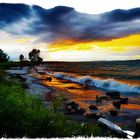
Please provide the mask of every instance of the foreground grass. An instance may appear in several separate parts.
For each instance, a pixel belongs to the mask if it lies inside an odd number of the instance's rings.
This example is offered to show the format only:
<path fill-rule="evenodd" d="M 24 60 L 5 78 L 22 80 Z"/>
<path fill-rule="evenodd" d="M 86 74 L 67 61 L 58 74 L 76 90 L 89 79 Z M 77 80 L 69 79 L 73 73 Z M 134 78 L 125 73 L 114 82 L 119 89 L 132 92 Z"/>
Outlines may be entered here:
<path fill-rule="evenodd" d="M 31 95 L 26 92 L 22 87 L 20 83 L 20 82 L 15 79 L 6 79 L 7 76 L 5 75 L 4 71 L 0 69 L 0 136 L 3 137 L 29 137 L 33 138 L 40 137 L 63 137 L 84 136 L 99 136 L 100 134 L 100 130 L 99 128 L 96 124 L 92 127 L 87 124 L 83 124 L 81 125 L 69 120 L 65 117 L 63 113 L 51 111 L 45 108 L 40 99 L 36 96 Z"/>

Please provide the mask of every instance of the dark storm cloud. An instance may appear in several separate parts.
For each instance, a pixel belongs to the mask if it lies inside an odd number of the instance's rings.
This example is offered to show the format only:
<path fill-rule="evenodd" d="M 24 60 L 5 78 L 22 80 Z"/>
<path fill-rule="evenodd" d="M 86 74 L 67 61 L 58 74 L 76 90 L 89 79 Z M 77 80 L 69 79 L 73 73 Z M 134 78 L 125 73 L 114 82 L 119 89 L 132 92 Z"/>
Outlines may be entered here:
<path fill-rule="evenodd" d="M 106 13 L 105 16 L 107 15 L 107 17 L 110 21 L 119 22 L 123 21 L 121 22 L 133 20 L 139 18 L 140 18 L 140 8 L 134 8 L 136 9 L 124 10 L 118 9 L 111 12 Z"/>
<path fill-rule="evenodd" d="M 54 42 L 58 40 L 70 39 L 71 40 L 85 41 L 106 40 L 127 36 L 136 33 L 140 33 L 140 8 L 136 8 L 128 10 L 120 10 L 120 9 L 108 12 L 101 14 L 95 15 L 80 13 L 69 7 L 60 6 L 50 9 L 44 9 L 38 6 L 29 6 L 22 4 L 0 4 L 0 27 L 7 32 L 14 34 L 18 34 L 38 36 L 39 40 L 37 41 L 45 41 Z M 16 26 L 20 28 L 20 30 L 16 31 Z"/>
<path fill-rule="evenodd" d="M 30 16 L 30 10 L 29 6 L 28 6 L 24 4 L 9 4 L 1 3 L 0 6 L 0 27 L 3 27 L 8 25 L 19 20 L 20 20 L 20 19 L 25 17 L 26 18 Z"/>

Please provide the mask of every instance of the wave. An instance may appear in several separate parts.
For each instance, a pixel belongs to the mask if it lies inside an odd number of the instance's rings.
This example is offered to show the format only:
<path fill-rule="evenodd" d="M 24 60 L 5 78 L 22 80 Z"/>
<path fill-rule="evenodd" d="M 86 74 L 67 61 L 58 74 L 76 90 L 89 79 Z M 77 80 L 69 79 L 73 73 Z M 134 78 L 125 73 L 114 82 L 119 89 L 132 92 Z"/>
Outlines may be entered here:
<path fill-rule="evenodd" d="M 86 76 L 79 77 L 79 78 L 72 76 L 59 72 L 55 73 L 47 72 L 47 74 L 53 76 L 57 78 L 71 81 L 79 84 L 83 85 L 87 84 L 86 85 L 95 87 L 100 88 L 107 90 L 111 90 L 123 92 L 139 93 L 140 95 L 140 87 L 136 86 L 134 86 L 126 84 L 116 81 L 113 79 L 108 79 L 104 80 L 98 79 L 94 79 L 90 76 L 86 75 Z"/>

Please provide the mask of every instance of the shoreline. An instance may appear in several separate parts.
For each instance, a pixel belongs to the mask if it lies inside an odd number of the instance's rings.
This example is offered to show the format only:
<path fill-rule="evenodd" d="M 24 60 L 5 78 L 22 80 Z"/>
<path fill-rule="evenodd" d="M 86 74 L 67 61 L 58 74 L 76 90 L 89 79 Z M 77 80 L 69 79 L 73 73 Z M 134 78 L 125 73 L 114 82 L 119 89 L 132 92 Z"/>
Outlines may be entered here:
<path fill-rule="evenodd" d="M 40 89 L 36 91 L 38 92 L 39 91 L 41 92 L 37 94 L 43 95 L 45 95 L 40 97 L 46 98 L 46 96 L 48 93 L 52 94 L 53 92 L 54 96 L 56 93 L 61 93 L 61 97 L 62 96 L 67 100 L 72 100 L 79 104 L 80 106 L 80 107 L 85 109 L 86 110 L 88 109 L 89 105 L 94 103 L 95 102 L 95 98 L 94 92 L 100 96 L 105 95 L 102 93 L 91 90 L 87 89 L 86 90 L 82 86 L 75 83 L 70 83 L 70 81 L 62 80 L 52 77 L 53 78 L 51 82 L 46 81 L 46 83 L 44 79 L 42 79 L 46 76 L 50 76 L 46 74 L 41 74 L 35 71 L 31 71 L 23 76 L 28 75 L 28 77 L 28 78 L 31 77 L 35 80 L 32 81 L 31 79 L 28 81 L 30 86 L 31 86 L 30 82 L 31 80 L 34 85 L 34 86 L 30 88 Z M 105 108 L 105 111 L 104 109 L 106 115 L 105 116 L 106 119 L 110 120 L 115 123 L 122 127 L 125 125 L 123 124 L 119 124 L 125 122 L 126 120 L 126 124 L 130 126 L 127 127 L 127 129 L 132 130 L 134 131 L 135 129 L 134 123 L 131 123 L 137 118 L 133 117 L 136 115 L 134 110 L 133 112 L 132 110 L 137 106 L 133 106 L 123 105 L 124 111 L 118 116 L 112 116 L 108 115 L 110 108 L 109 108 L 109 104 L 108 104 L 104 106 L 108 108 L 109 109 Z M 95 119 L 87 118 L 82 114 L 65 114 L 67 115 L 74 120 L 78 122 L 84 122 L 95 123 Z M 48 101 L 45 99 L 42 100 L 47 108 L 50 105 L 50 101 Z M 137 109 L 138 110 L 140 110 L 140 106 L 138 104 Z M 125 112 L 129 112 L 131 114 L 127 116 L 126 114 L 128 114 Z M 32 92 L 31 91 L 31 89 L 30 92 L 31 94 L 36 94 Z M 94 95 L 94 98 L 92 95 L 92 100 L 91 98 L 91 94 Z M 72 86 L 76 86 L 76 88 L 72 88 Z M 127 123 L 126 118 L 130 120 L 128 121 Z M 88 102 L 90 103 L 84 103 L 84 101 Z M 44 87 L 45 87 L 45 89 L 41 89 Z M 110 106 L 111 108 L 114 106 Z M 42 92 L 46 91 L 45 92 L 45 93 Z M 131 119 L 131 122 L 128 122 L 130 121 Z M 27 78 L 27 77 L 23 77 L 26 78 Z M 41 86 L 36 86 L 39 85 Z M 81 91 L 83 91 L 84 89 L 84 92 Z M 85 92 L 87 93 L 84 93 Z"/>
<path fill-rule="evenodd" d="M 106 109 L 102 110 L 105 114 L 104 117 L 109 120 L 115 123 L 121 127 L 125 129 L 132 130 L 130 131 L 135 131 L 135 120 L 139 117 L 140 113 L 140 112 L 138 113 L 137 111 L 140 111 L 140 104 L 137 99 L 137 97 L 133 97 L 133 98 L 132 102 L 130 97 L 128 97 L 129 103 L 127 104 L 122 105 L 120 109 L 118 111 L 119 114 L 116 116 L 109 115 L 109 110 L 114 108 L 115 107 L 111 105 L 110 108 L 108 103 L 104 108 Z M 64 96 L 69 100 L 71 100 L 71 99 L 80 105 L 80 107 L 81 107 L 87 110 L 90 104 L 95 104 L 95 94 L 94 97 L 92 96 L 92 99 L 87 97 L 88 95 L 91 96 L 89 92 L 91 91 L 88 89 L 87 90 L 87 91 L 84 95 L 80 90 L 79 86 L 80 86 L 82 90 L 83 87 L 82 86 L 76 83 L 74 83 L 71 82 L 66 80 L 58 79 L 54 77 L 52 78 L 56 79 L 52 82 L 46 82 L 45 86 L 46 85 L 47 85 L 55 87 L 59 92 L 64 91 L 61 89 L 65 89 L 65 92 L 68 94 Z M 78 114 L 68 114 L 77 121 L 78 121 L 78 119 L 82 121 L 83 120 L 84 122 L 84 120 L 88 121 L 87 117 L 86 120 L 82 115 L 82 117 Z M 105 95 L 104 93 L 96 92 L 98 90 L 95 90 L 96 95 L 101 95 L 99 96 Z M 71 85 L 71 83 L 73 87 L 74 85 L 75 84 L 76 84 L 77 87 L 72 88 Z M 85 103 L 82 101 L 91 102 L 91 103 L 82 104 Z M 93 96 L 93 94 L 94 94 L 93 89 L 91 90 Z M 70 89 L 66 86 L 70 85 Z M 123 98 L 128 96 L 120 96 L 123 97 Z M 46 74 L 44 74 L 47 76 L 50 76 Z M 76 98 L 81 98 L 80 100 Z M 137 102 L 134 101 L 137 100 Z M 90 118 L 89 121 L 91 121 Z M 93 121 L 94 123 L 94 118 Z M 62 80 L 62 84 L 61 82 Z M 97 94 L 98 93 L 100 94 Z"/>

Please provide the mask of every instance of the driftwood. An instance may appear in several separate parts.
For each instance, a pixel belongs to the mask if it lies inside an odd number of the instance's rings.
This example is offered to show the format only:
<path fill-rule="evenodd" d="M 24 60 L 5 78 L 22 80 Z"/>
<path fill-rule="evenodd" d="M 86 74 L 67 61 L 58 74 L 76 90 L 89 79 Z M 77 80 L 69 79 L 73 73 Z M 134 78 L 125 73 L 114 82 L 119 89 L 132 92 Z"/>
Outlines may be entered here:
<path fill-rule="evenodd" d="M 103 118 L 99 118 L 97 121 L 97 123 L 99 123 L 101 125 L 106 127 L 115 133 L 121 136 L 121 137 L 128 138 L 133 138 L 134 134 L 134 132 L 129 133 L 131 132 L 129 131 L 130 132 L 126 131 L 125 131 L 122 129 L 117 125 Z"/>

